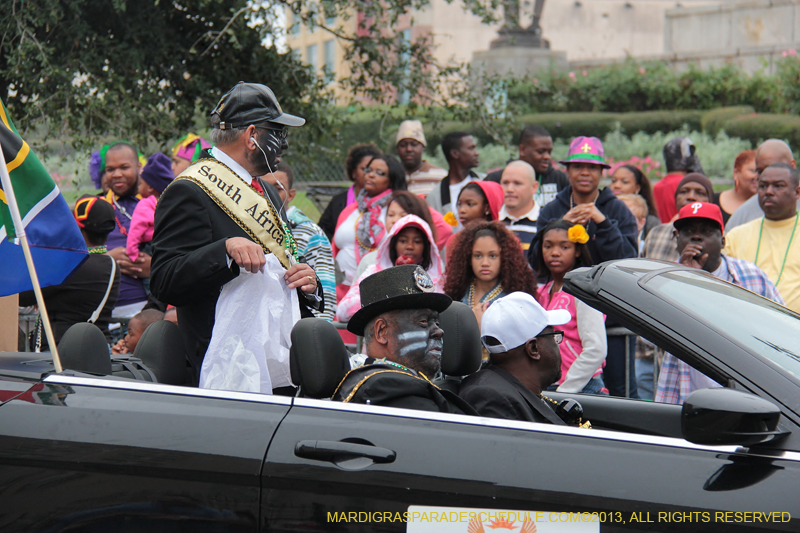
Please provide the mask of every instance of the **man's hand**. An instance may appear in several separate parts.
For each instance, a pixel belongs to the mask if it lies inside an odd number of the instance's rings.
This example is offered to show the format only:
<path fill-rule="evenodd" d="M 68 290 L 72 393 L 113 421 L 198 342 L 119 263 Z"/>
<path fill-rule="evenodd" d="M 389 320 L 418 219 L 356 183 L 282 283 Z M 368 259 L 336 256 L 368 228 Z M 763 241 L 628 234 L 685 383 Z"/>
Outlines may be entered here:
<path fill-rule="evenodd" d="M 127 354 L 128 352 L 126 343 L 124 337 L 112 346 L 112 354 Z"/>
<path fill-rule="evenodd" d="M 476 317 L 477 321 L 480 327 L 482 316 L 490 304 L 478 302 L 472 309 L 472 310 Z"/>
<path fill-rule="evenodd" d="M 264 252 L 262 248 L 251 240 L 241 237 L 234 237 L 226 240 L 226 251 L 228 256 L 242 269 L 251 273 L 256 273 L 262 270 L 265 264 L 266 260 Z"/>
<path fill-rule="evenodd" d="M 111 257 L 115 259 L 120 269 L 121 273 L 136 279 L 150 277 L 151 257 L 146 254 L 140 253 L 136 261 L 131 261 L 124 247 L 119 247 L 107 252 Z"/>
<path fill-rule="evenodd" d="M 607 218 L 599 210 L 593 202 L 588 204 L 581 204 L 577 205 L 568 211 L 563 217 L 566 220 L 575 224 L 587 225 L 590 220 L 598 224 L 602 223 Z"/>
<path fill-rule="evenodd" d="M 316 291 L 317 285 L 315 273 L 311 267 L 304 263 L 299 263 L 290 267 L 286 272 L 284 276 L 286 283 L 290 289 L 299 288 L 306 294 L 312 294 Z"/>
<path fill-rule="evenodd" d="M 679 262 L 683 265 L 689 267 L 701 269 L 704 267 L 708 258 L 708 253 L 703 253 L 702 247 L 696 244 L 687 244 L 681 253 Z"/>

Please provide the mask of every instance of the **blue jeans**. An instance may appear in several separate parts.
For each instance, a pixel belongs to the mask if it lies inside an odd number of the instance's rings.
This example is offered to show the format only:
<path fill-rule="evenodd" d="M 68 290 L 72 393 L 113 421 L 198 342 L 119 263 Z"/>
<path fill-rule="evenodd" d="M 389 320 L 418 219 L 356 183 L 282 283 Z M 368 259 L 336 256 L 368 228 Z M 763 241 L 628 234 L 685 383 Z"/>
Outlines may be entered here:
<path fill-rule="evenodd" d="M 606 365 L 603 370 L 603 378 L 611 396 L 625 397 L 625 339 L 628 339 L 629 352 L 628 356 L 630 372 L 629 376 L 630 398 L 634 398 L 639 399 L 637 388 L 636 371 L 636 361 L 635 357 L 636 347 L 636 336 L 631 336 L 627 337 L 621 336 L 607 336 L 608 350 L 606 361 Z"/>
<path fill-rule="evenodd" d="M 654 400 L 654 363 L 653 359 L 636 359 L 636 375 L 638 392 L 641 399 Z"/>
<path fill-rule="evenodd" d="M 602 374 L 591 378 L 580 392 L 580 393 L 587 394 L 603 395 L 608 396 L 608 392 L 603 381 Z M 547 388 L 548 391 L 557 391 L 558 384 L 556 383 Z"/>

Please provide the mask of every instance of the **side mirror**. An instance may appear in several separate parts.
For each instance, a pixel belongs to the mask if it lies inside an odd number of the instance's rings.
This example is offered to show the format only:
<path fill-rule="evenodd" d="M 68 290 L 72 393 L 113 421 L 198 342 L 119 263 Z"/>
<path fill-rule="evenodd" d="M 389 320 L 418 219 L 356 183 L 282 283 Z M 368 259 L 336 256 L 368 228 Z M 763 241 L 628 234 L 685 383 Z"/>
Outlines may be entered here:
<path fill-rule="evenodd" d="M 721 388 L 696 390 L 687 397 L 682 408 L 681 417 L 681 428 L 683 437 L 693 443 L 703 445 L 738 445 L 746 447 L 767 442 L 786 435 L 777 430 L 781 412 L 777 406 L 757 396 L 737 390 Z"/>

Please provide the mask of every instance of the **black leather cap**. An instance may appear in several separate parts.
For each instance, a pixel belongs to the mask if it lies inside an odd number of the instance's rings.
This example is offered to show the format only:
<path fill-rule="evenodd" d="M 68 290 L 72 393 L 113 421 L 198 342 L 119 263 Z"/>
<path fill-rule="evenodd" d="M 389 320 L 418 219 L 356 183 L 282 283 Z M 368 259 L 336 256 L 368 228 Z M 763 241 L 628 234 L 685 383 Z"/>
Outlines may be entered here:
<path fill-rule="evenodd" d="M 441 312 L 448 308 L 453 301 L 449 296 L 434 292 L 434 284 L 426 271 L 418 265 L 403 265 L 382 270 L 362 280 L 359 286 L 362 307 L 353 316 L 348 323 L 347 328 L 352 333 L 363 336 L 364 328 L 369 321 L 381 314 L 393 310 L 416 309 L 431 309 Z"/>
<path fill-rule="evenodd" d="M 240 81 L 222 97 L 210 115 L 218 115 L 220 119 L 219 128 L 223 130 L 246 127 L 250 125 L 264 126 L 269 122 L 281 125 L 297 127 L 305 125 L 305 119 L 283 112 L 272 90 L 263 84 L 247 83 Z"/>

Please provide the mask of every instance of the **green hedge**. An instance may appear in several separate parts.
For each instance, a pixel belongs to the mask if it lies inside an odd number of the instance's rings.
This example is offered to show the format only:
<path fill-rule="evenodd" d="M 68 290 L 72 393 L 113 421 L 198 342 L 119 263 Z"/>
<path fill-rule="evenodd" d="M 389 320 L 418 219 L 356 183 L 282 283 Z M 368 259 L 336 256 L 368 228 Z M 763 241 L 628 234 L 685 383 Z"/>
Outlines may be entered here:
<path fill-rule="evenodd" d="M 516 146 L 521 125 L 537 124 L 546 128 L 556 140 L 567 142 L 579 135 L 595 136 L 601 139 L 614 130 L 619 122 L 621 132 L 630 137 L 639 132 L 650 134 L 675 132 L 686 126 L 689 131 L 701 131 L 714 137 L 723 130 L 730 137 L 737 137 L 748 140 L 755 145 L 763 139 L 774 137 L 784 139 L 793 146 L 800 148 L 800 117 L 794 115 L 756 114 L 751 106 L 732 106 L 705 111 L 697 110 L 675 111 L 656 111 L 621 113 L 597 112 L 573 112 L 528 114 L 515 117 L 514 126 L 506 122 L 497 122 L 493 127 L 499 132 L 502 140 L 512 147 Z M 399 121 L 384 126 L 383 138 L 380 134 L 381 119 L 365 119 L 342 126 L 336 133 L 340 136 L 342 153 L 354 144 L 371 141 L 390 153 L 394 151 L 394 141 Z M 428 144 L 427 151 L 432 155 L 436 153 L 443 137 L 449 132 L 462 130 L 473 133 L 480 145 L 497 144 L 497 140 L 482 128 L 469 124 L 453 121 L 440 122 L 435 129 L 423 119 Z"/>
<path fill-rule="evenodd" d="M 752 114 L 756 110 L 750 106 L 730 106 L 716 109 L 706 112 L 701 119 L 701 130 L 715 137 L 721 131 L 725 131 L 725 124 L 729 121 L 739 116 Z"/>
<path fill-rule="evenodd" d="M 737 137 L 751 141 L 755 147 L 762 141 L 771 138 L 783 139 L 796 151 L 800 146 L 800 117 L 792 115 L 764 114 L 758 114 L 754 113 L 735 117 L 724 123 L 724 130 L 729 137 Z"/>

